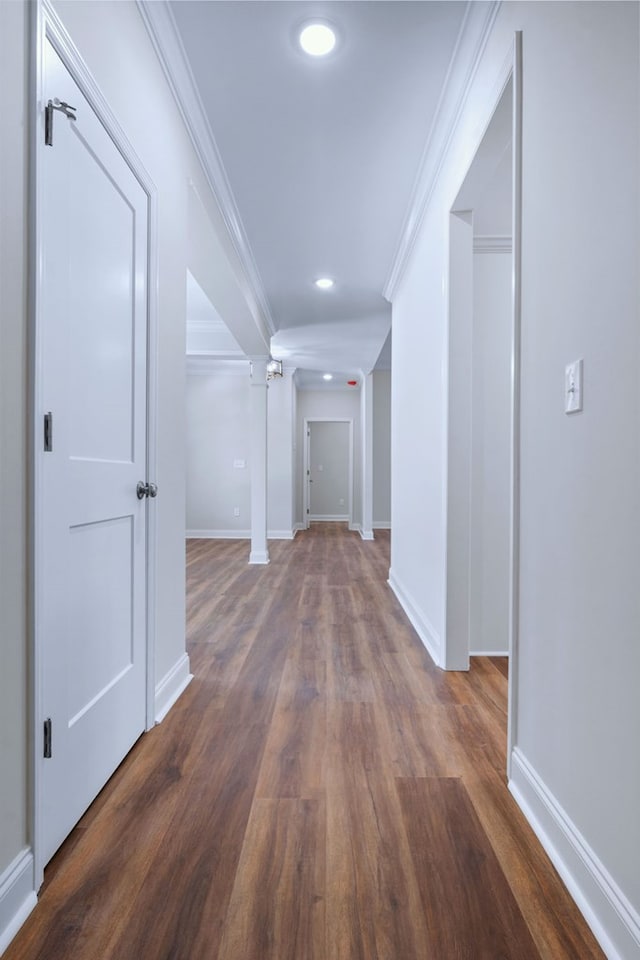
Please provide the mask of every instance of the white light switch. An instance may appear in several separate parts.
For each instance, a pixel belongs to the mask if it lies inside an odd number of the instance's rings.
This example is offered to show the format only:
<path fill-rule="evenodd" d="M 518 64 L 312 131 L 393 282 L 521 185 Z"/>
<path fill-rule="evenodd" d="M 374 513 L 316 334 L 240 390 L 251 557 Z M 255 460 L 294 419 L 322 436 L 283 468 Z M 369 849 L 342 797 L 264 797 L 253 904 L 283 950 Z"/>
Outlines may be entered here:
<path fill-rule="evenodd" d="M 244 459 L 236 459 L 233 464 L 234 468 L 239 469 L 244 469 L 246 465 L 246 463 Z"/>
<path fill-rule="evenodd" d="M 569 414 L 583 410 L 583 360 L 581 359 L 567 365 L 565 369 L 565 413 Z"/>
<path fill-rule="evenodd" d="M 239 517 L 240 515 L 240 510 L 238 506 L 234 507 L 233 513 L 235 517 Z"/>

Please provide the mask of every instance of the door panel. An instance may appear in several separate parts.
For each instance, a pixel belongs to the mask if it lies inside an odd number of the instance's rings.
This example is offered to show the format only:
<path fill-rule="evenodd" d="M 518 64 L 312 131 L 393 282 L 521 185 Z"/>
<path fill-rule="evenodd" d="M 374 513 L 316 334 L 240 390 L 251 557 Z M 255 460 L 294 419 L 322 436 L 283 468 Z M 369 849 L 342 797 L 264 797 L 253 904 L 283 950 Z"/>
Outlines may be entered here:
<path fill-rule="evenodd" d="M 71 192 L 69 215 L 74 235 L 90 238 L 91 257 L 77 245 L 70 245 L 71 306 L 69 332 L 71 395 L 83 398 L 83 403 L 72 406 L 70 455 L 74 457 L 122 461 L 130 461 L 134 455 L 134 368 L 136 343 L 132 335 L 135 317 L 135 241 L 136 237 L 135 210 L 112 179 L 100 158 L 95 155 L 82 137 L 73 152 L 77 163 L 74 180 L 79 187 Z M 118 403 L 105 404 L 105 397 L 119 397 Z M 71 123 L 70 132 L 78 137 L 76 124 Z M 97 221 L 103 226 L 98 231 L 93 227 Z"/>
<path fill-rule="evenodd" d="M 312 519 L 335 518 L 348 519 L 349 515 L 350 449 L 350 427 L 349 422 L 327 421 L 309 423 L 310 515 Z"/>
<path fill-rule="evenodd" d="M 45 863 L 65 838 L 144 729 L 146 684 L 146 502 L 136 499 L 136 481 L 146 479 L 146 421 L 148 197 L 51 45 L 47 43 L 44 76 L 45 103 L 56 98 L 75 106 L 76 121 L 54 111 L 53 145 L 43 148 L 41 170 L 42 283 L 40 288 L 39 339 L 41 413 L 53 413 L 53 451 L 42 452 L 38 509 L 37 641 L 42 663 L 42 718 L 52 720 L 52 757 L 42 760 L 39 816 Z"/>

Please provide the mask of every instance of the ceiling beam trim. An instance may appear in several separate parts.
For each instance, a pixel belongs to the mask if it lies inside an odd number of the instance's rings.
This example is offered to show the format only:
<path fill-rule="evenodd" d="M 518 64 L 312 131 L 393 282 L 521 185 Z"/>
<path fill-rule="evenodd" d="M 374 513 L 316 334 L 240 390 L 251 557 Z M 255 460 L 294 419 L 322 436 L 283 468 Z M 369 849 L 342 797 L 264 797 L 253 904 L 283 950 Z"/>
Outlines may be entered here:
<path fill-rule="evenodd" d="M 267 340 L 276 333 L 276 328 L 260 276 L 219 151 L 192 74 L 173 15 L 166 0 L 136 0 L 139 11 L 179 109 L 208 183 L 218 206 L 243 271 L 241 289 L 258 324 L 262 323 L 268 333 Z"/>
<path fill-rule="evenodd" d="M 485 5 L 468 0 L 465 16 L 456 42 L 431 128 L 425 145 L 403 225 L 396 254 L 383 291 L 384 297 L 391 303 L 415 245 L 420 227 L 479 66 L 486 45 L 501 5 L 501 0 L 495 0 Z"/>

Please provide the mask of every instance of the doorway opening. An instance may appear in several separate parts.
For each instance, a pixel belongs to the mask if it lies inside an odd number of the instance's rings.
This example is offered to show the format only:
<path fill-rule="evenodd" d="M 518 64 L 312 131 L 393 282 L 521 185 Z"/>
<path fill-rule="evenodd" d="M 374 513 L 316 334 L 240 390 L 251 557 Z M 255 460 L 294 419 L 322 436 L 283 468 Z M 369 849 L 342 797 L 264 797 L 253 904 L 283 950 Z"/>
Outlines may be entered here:
<path fill-rule="evenodd" d="M 507 755 L 509 759 L 514 735 L 511 720 L 514 715 L 517 638 L 520 303 L 521 143 L 521 37 L 516 35 L 514 54 L 487 129 L 450 212 L 450 272 L 447 461 L 447 525 L 445 669 L 467 670 L 472 655 L 509 656 L 509 726 Z"/>

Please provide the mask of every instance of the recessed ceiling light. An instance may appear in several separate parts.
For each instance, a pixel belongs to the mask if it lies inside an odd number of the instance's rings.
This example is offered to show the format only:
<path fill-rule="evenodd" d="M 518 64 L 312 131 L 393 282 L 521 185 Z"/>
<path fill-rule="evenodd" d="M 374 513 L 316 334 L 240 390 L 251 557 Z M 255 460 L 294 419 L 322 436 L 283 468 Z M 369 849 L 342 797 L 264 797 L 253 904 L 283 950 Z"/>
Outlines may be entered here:
<path fill-rule="evenodd" d="M 329 381 L 333 379 L 332 374 L 328 373 L 324 373 L 326 374 L 323 374 L 323 378 L 325 381 Z"/>
<path fill-rule="evenodd" d="M 333 280 L 329 278 L 320 278 L 315 281 L 315 285 L 320 289 L 325 290 L 332 288 L 334 284 Z"/>
<path fill-rule="evenodd" d="M 299 41 L 302 48 L 305 52 L 311 56 L 317 57 L 326 55 L 334 49 L 336 42 L 336 35 L 334 31 L 328 24 L 321 22 L 313 22 L 304 26 L 299 35 Z"/>

